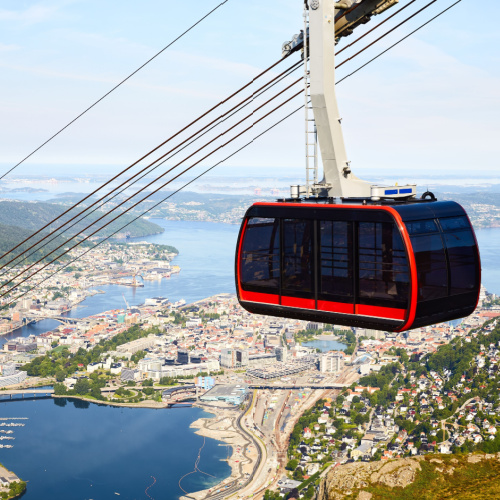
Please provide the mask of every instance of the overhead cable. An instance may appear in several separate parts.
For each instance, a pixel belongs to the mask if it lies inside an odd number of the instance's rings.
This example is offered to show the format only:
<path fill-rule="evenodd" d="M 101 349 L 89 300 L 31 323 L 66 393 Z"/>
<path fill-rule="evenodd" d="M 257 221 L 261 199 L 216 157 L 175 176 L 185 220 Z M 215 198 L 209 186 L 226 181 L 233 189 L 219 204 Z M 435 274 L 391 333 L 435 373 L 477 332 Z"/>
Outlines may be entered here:
<path fill-rule="evenodd" d="M 0 180 L 6 176 L 32 156 L 50 142 L 84 115 L 107 97 L 141 70 L 160 55 L 197 26 L 230 0 L 224 0 L 200 19 L 192 25 L 157 53 L 125 78 L 111 89 L 67 124 L 20 161 L 1 176 Z"/>
<path fill-rule="evenodd" d="M 24 283 L 76 247 L 80 245 L 113 222 L 124 215 L 151 196 L 156 193 L 206 159 L 216 152 L 225 147 L 250 130 L 257 124 L 305 91 L 302 89 L 296 93 L 269 112 L 258 119 L 251 125 L 223 144 L 219 146 L 187 168 L 151 192 L 148 192 L 145 197 L 133 204 L 111 220 L 105 223 L 102 227 L 97 229 L 58 256 L 56 258 L 37 269 L 31 274 L 1 294 L 0 298 L 3 297 L 19 286 Z M 45 259 L 41 259 L 32 264 L 26 269 L 19 273 L 2 286 L 7 285 L 24 274 Z M 208 143 L 209 144 L 213 142 L 231 130 L 239 125 L 249 117 L 254 116 L 252 113 Z M 115 207 L 108 213 L 96 221 L 96 223 L 121 206 L 130 199 L 127 199 L 119 205 Z M 67 245 L 66 241 L 48 254 L 51 255 L 62 247 Z M 184 160 L 167 171 L 162 177 L 174 169 L 186 160 Z M 203 149 L 204 146 L 198 150 L 187 158 L 188 159 Z M 142 191 L 158 180 L 157 179 L 140 190 Z M 94 223 L 86 227 L 82 232 L 96 224 Z M 272 99 L 262 105 L 260 108 L 272 100 Z"/>
<path fill-rule="evenodd" d="M 463 0 L 457 0 L 457 1 L 426 22 L 398 41 L 374 57 L 351 73 L 345 76 L 337 82 L 337 84 L 352 76 L 365 67 L 383 55 L 421 29 L 442 15 L 462 1 Z"/>
<path fill-rule="evenodd" d="M 159 163 L 154 162 L 137 174 L 140 176 L 134 179 L 135 175 L 121 185 L 123 188 L 119 186 L 98 200 L 74 217 L 73 220 L 100 202 L 100 204 L 67 227 L 62 230 L 63 226 L 56 229 L 51 233 L 34 244 L 0 267 L 1 272 L 0 277 L 4 276 L 8 272 L 14 267 L 18 266 L 37 252 L 41 250 L 58 238 L 66 233 L 75 226 L 110 202 L 131 187 L 185 149 L 219 126 L 251 104 L 253 100 L 258 98 L 296 71 L 301 68 L 303 62 L 299 62 L 281 74 L 284 76 L 274 78 L 264 86 L 254 92 L 252 101 L 243 100 L 236 106 L 219 117 L 218 122 L 211 126 L 212 122 L 198 131 L 196 135 L 191 141 L 179 148 L 183 143 L 177 146 L 176 150 L 169 156 L 164 159 Z M 37 246 L 50 236 L 53 236 L 40 246 Z M 79 235 L 77 234 L 68 239 L 71 240 Z M 104 199 L 117 190 L 110 198 Z M 12 263 L 11 267 L 6 266 Z M 303 79 L 299 79 L 295 83 Z M 206 131 L 202 131 L 207 127 Z M 30 254 L 28 250 L 32 250 Z"/>
<path fill-rule="evenodd" d="M 338 55 L 358 42 L 369 34 L 377 29 L 391 19 L 404 10 L 417 1 L 418 0 L 411 0 L 410 2 L 399 9 L 391 15 L 375 26 L 359 37 L 355 40 L 336 52 L 336 55 Z"/>
<path fill-rule="evenodd" d="M 212 170 L 254 143 L 258 139 L 292 116 L 293 115 L 304 108 L 303 104 L 289 114 L 255 137 L 249 142 L 223 159 L 201 173 L 167 196 L 137 216 L 114 232 L 98 242 L 93 246 L 60 267 L 42 280 L 38 282 L 29 289 L 6 304 L 7 307 L 17 301 L 64 269 L 68 266 L 79 260 L 88 253 L 94 250 L 99 246 L 107 241 L 114 236 L 122 231 L 131 224 L 150 212 L 154 209 L 191 184 L 198 180 Z"/>
<path fill-rule="evenodd" d="M 382 55 L 384 54 L 403 41 L 422 28 L 430 23 L 434 20 L 439 17 L 446 12 L 456 5 L 462 1 L 458 0 L 425 23 L 421 25 L 421 26 L 414 30 L 409 34 L 394 44 L 390 47 L 379 54 L 366 63 L 359 67 L 353 72 L 343 78 L 337 82 L 335 83 L 337 84 L 341 83 L 343 81 L 353 75 L 372 62 Z M 151 210 L 167 199 L 175 194 L 195 180 L 197 178 L 195 178 L 184 186 L 173 193 L 168 197 L 147 210 L 145 213 Z M 34 273 L 29 277 L 22 281 L 24 282 L 19 283 L 4 294 L 5 295 L 9 293 L 12 290 L 16 288 L 22 283 L 23 283 L 29 279 L 37 273 Z M 166 183 L 167 184 L 171 182 L 179 177 L 185 173 L 186 171 L 195 166 L 196 165 L 193 165 Z M 53 263 L 65 254 L 62 254 L 55 259 L 48 263 L 44 268 Z M 142 201 L 144 201 L 147 197 L 137 203 L 132 207 L 131 207 L 126 211 L 128 211 L 133 208 Z M 218 149 L 224 147 L 235 139 L 234 137 L 233 139 L 224 145 L 220 146 Z M 113 235 L 111 235 L 110 235 L 100 242 L 99 244 L 105 241 L 111 237 Z M 284 104 L 283 102 L 280 106 L 266 115 L 267 116 L 283 105 Z M 129 225 L 132 221 L 131 221 L 117 231 L 118 232 L 125 227 Z M 294 113 L 299 110 L 303 108 L 304 106 L 299 107 Z M 249 127 L 249 128 L 242 132 L 243 133 L 244 133 L 250 129 L 252 127 Z M 142 216 L 140 215 L 133 220 L 136 220 Z M 119 215 L 118 217 L 108 223 L 108 224 L 120 217 Z M 76 257 L 72 262 L 75 262 L 73 261 L 79 258 L 80 257 Z M 148 193 L 148 197 L 149 196 L 154 193 Z M 32 287 L 27 293 L 35 287 Z M 79 245 L 75 245 L 75 246 L 71 248 L 74 248 Z M 66 253 L 70 251 L 72 249 L 69 249 Z M 87 252 L 91 250 L 93 249 L 88 249 Z M 216 165 L 210 169 L 215 168 Z M 158 190 L 163 188 L 161 186 Z M 280 124 L 284 119 L 279 122 Z M 54 272 L 51 276 L 55 274 Z M 232 156 L 237 153 L 234 153 Z M 262 119 L 265 118 L 264 116 Z M 199 161 L 203 161 L 203 158 L 202 160 Z M 116 234 L 116 231 L 115 233 L 112 234 Z M 299 94 L 302 92 L 298 93 Z M 271 127 L 272 128 L 275 126 Z"/>
<path fill-rule="evenodd" d="M 343 62 L 336 66 L 337 69 L 347 62 L 356 57 L 360 54 L 379 41 L 397 29 L 417 15 L 422 12 L 433 4 L 439 0 L 432 0 L 432 1 L 413 14 L 381 36 L 359 51 L 352 56 L 344 60 Z"/>
<path fill-rule="evenodd" d="M 12 248 L 0 256 L 0 261 L 8 255 L 45 229 L 83 203 L 125 173 L 169 142 L 215 110 L 252 85 L 256 80 L 260 78 L 283 61 L 284 57 L 273 64 L 231 95 L 224 99 L 194 120 L 171 136 L 166 140 L 160 144 L 109 180 L 66 210 L 58 216 Z M 67 221 L 63 226 L 68 223 Z"/>

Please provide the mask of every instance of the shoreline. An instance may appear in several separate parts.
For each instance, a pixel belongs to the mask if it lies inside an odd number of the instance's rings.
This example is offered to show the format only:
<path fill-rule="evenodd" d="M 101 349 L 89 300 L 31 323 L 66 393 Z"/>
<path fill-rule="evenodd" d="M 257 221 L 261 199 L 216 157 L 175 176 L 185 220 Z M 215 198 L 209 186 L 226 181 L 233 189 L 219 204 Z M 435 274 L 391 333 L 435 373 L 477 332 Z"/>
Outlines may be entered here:
<path fill-rule="evenodd" d="M 242 486 L 245 481 L 252 473 L 258 454 L 253 442 L 238 427 L 238 421 L 242 414 L 238 407 L 218 405 L 207 405 L 198 403 L 194 405 L 213 416 L 202 417 L 191 423 L 190 428 L 198 435 L 224 443 L 219 445 L 228 447 L 228 455 L 226 461 L 232 472 L 225 478 L 208 488 L 183 495 L 179 500 L 201 500 L 228 489 L 228 494 L 233 487 Z"/>
<path fill-rule="evenodd" d="M 237 427 L 236 423 L 242 412 L 236 407 L 223 405 L 208 405 L 195 401 L 190 408 L 198 408 L 209 414 L 209 416 L 199 418 L 191 423 L 189 427 L 194 433 L 205 438 L 212 439 L 219 442 L 219 446 L 228 446 L 228 458 L 220 460 L 227 462 L 230 468 L 230 474 L 209 488 L 193 492 L 180 496 L 180 500 L 200 500 L 211 496 L 215 492 L 224 488 L 235 481 L 244 481 L 246 472 L 251 474 L 257 453 L 248 452 L 250 456 L 242 457 L 246 452 L 236 450 L 251 449 L 252 443 Z M 52 399 L 75 399 L 106 406 L 154 409 L 169 409 L 168 403 L 161 403 L 153 401 L 145 401 L 138 403 L 120 403 L 105 401 L 101 401 L 80 396 L 56 395 L 52 394 Z M 236 460 L 237 457 L 244 460 Z"/>

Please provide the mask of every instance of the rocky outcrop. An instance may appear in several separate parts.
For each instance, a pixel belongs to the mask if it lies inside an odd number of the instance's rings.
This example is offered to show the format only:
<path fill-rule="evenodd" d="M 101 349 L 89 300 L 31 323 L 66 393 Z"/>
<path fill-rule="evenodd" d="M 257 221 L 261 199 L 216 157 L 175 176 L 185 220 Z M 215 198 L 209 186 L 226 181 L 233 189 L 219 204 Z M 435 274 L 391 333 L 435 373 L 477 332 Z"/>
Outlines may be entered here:
<path fill-rule="evenodd" d="M 407 458 L 381 462 L 371 462 L 353 463 L 347 464 L 333 468 L 327 475 L 320 485 L 320 491 L 318 496 L 318 500 L 341 500 L 347 495 L 351 495 L 356 491 L 361 490 L 370 485 L 378 483 L 391 487 L 401 487 L 403 488 L 412 483 L 415 479 L 417 471 L 421 470 L 418 458 Z M 357 498 L 367 500 L 372 496 L 366 492 Z"/>
<path fill-rule="evenodd" d="M 375 486 L 389 488 L 384 491 L 390 491 L 394 488 L 406 488 L 414 482 L 422 468 L 421 464 L 424 460 L 441 479 L 448 477 L 452 482 L 455 472 L 460 473 L 464 467 L 468 468 L 483 461 L 492 461 L 498 464 L 500 453 L 495 455 L 479 454 L 470 455 L 462 458 L 460 462 L 451 456 L 430 455 L 386 461 L 370 462 L 356 462 L 333 467 L 321 481 L 318 493 L 317 500 L 342 500 L 346 497 L 359 500 L 375 500 L 374 495 L 380 499 L 380 495 L 372 494 L 368 489 Z"/>

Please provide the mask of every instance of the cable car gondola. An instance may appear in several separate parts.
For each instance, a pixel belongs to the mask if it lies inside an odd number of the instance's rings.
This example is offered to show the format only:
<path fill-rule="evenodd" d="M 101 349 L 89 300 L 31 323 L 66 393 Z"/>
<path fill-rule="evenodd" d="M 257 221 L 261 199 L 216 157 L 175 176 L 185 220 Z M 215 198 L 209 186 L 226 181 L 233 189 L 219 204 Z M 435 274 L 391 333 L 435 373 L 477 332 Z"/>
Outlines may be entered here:
<path fill-rule="evenodd" d="M 274 203 L 257 203 L 248 209 L 243 221 L 236 250 L 236 288 L 240 304 L 250 312 L 298 319 L 397 332 L 464 317 L 472 313 L 477 305 L 480 288 L 480 258 L 474 231 L 463 208 L 453 201 L 439 201 L 429 192 L 417 201 L 416 184 L 380 186 L 364 181 L 354 175 L 346 154 L 335 90 L 335 44 L 342 29 L 336 22 L 347 16 L 344 3 L 318 2 L 305 3 L 303 34 L 284 44 L 284 54 L 301 49 L 304 63 L 305 105 L 306 186 L 291 186 L 291 200 Z M 359 4 L 351 20 L 354 28 L 365 15 L 379 13 L 393 5 L 381 0 L 370 0 Z M 324 178 L 319 182 L 317 142 L 320 149 Z"/>
<path fill-rule="evenodd" d="M 453 201 L 429 201 L 388 205 L 348 205 L 305 203 L 256 203 L 247 210 L 239 235 L 236 259 L 236 285 L 239 302 L 247 310 L 253 313 L 390 331 L 401 331 L 464 317 L 472 313 L 477 305 L 480 286 L 480 259 L 474 231 L 463 208 Z"/>

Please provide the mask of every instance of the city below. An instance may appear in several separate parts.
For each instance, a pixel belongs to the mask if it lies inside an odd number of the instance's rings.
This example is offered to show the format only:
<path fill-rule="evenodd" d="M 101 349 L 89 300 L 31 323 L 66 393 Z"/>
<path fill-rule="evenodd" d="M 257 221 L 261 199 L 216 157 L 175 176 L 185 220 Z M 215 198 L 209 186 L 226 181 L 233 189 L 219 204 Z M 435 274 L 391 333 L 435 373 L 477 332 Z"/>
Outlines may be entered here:
<path fill-rule="evenodd" d="M 242 309 L 233 294 L 220 294 L 190 304 L 161 297 L 148 298 L 141 306 L 131 306 L 124 300 L 124 307 L 82 318 L 64 315 L 88 296 L 99 292 L 99 285 L 112 283 L 136 288 L 149 279 L 167 279 L 181 268 L 170 263 L 177 253 L 160 245 L 141 244 L 105 246 L 32 292 L 4 312 L 3 333 L 46 317 L 56 319 L 61 325 L 45 333 L 7 339 L 0 354 L 2 401 L 8 402 L 26 398 L 76 398 L 97 404 L 157 409 L 188 405 L 206 409 L 213 416 L 196 420 L 191 425 L 197 434 L 229 445 L 230 475 L 208 488 L 195 492 L 184 490 L 182 476 L 179 480 L 179 492 L 196 499 L 216 499 L 235 494 L 237 498 L 285 496 L 300 490 L 303 498 L 312 498 L 335 465 L 423 456 L 434 453 L 451 454 L 498 447 L 500 409 L 496 385 L 500 355 L 500 335 L 496 329 L 496 318 L 500 316 L 500 301 L 483 288 L 476 313 L 462 321 L 421 328 L 400 334 L 252 315 Z M 8 451 L 16 446 L 15 438 L 22 439 L 23 422 L 8 419 L 0 424 L 0 446 Z M 2 491 L 10 492 L 21 483 L 15 474 L 8 471 L 2 477 Z M 456 360 L 452 349 L 461 349 L 462 362 Z"/>

